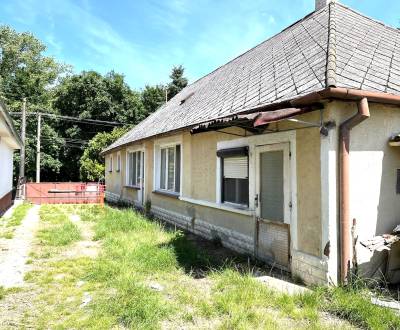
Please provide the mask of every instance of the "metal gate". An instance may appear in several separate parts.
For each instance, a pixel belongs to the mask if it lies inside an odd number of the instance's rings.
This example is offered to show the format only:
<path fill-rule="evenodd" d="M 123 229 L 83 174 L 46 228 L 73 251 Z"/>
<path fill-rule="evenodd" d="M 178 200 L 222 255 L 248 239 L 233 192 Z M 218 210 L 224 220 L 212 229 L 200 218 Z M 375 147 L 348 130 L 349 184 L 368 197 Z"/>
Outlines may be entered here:
<path fill-rule="evenodd" d="M 24 189 L 25 195 L 25 199 L 35 204 L 104 204 L 104 199 L 105 185 L 97 183 L 67 182 L 54 182 L 52 183 L 46 182 L 44 183 L 26 183 Z"/>

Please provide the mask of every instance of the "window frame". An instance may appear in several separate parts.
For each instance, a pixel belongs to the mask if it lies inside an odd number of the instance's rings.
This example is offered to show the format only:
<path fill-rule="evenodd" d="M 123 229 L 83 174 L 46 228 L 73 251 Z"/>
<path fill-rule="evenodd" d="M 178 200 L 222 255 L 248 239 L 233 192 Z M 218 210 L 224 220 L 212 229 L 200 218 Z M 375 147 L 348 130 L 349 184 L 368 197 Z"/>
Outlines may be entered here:
<path fill-rule="evenodd" d="M 144 186 L 144 150 L 142 149 L 134 149 L 130 150 L 128 149 L 126 153 L 126 178 L 125 183 L 127 187 L 130 187 L 138 189 L 142 189 Z M 134 183 L 130 181 L 131 170 L 130 163 L 130 155 L 135 153 L 136 154 L 135 161 L 135 179 Z M 139 168 L 140 172 L 139 176 L 140 180 L 139 184 L 137 181 L 138 177 L 137 172 L 138 163 L 138 159 L 137 155 L 139 155 L 140 159 L 140 166 Z"/>
<path fill-rule="evenodd" d="M 116 172 L 121 172 L 121 154 L 119 151 L 117 154 Z"/>
<path fill-rule="evenodd" d="M 153 184 L 154 192 L 158 192 L 176 196 L 180 196 L 182 195 L 183 157 L 183 144 L 181 140 L 168 143 L 155 144 L 154 153 L 154 179 Z M 168 167 L 169 153 L 167 149 L 174 148 L 174 166 L 173 185 L 173 189 L 168 189 Z M 165 161 L 165 188 L 161 188 L 161 180 L 162 176 L 161 163 L 161 158 L 162 150 L 166 150 L 165 153 L 166 154 Z M 177 146 L 181 147 L 180 148 L 179 175 L 179 187 L 177 187 Z M 179 189 L 179 191 L 175 190 Z"/>
<path fill-rule="evenodd" d="M 113 172 L 113 155 L 111 154 L 108 161 L 108 172 L 111 173 Z"/>
<path fill-rule="evenodd" d="M 227 149 L 222 149 L 217 151 L 217 157 L 219 158 L 220 170 L 220 181 L 219 185 L 220 189 L 219 193 L 220 199 L 219 199 L 221 204 L 238 208 L 247 209 L 250 207 L 250 184 L 249 175 L 250 171 L 249 167 L 250 167 L 249 151 L 248 145 L 244 147 L 235 148 Z M 237 203 L 225 200 L 224 167 L 224 160 L 227 158 L 233 158 L 236 157 L 247 157 L 247 179 L 246 177 L 247 183 L 247 203 Z"/>

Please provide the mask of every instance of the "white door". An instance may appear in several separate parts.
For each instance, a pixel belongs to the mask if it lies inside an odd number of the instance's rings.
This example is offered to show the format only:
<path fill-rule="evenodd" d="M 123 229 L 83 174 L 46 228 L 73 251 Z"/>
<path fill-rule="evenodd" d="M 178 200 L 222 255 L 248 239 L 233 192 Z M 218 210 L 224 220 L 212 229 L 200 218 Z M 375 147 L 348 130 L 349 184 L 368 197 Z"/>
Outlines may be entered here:
<path fill-rule="evenodd" d="M 261 259 L 274 264 L 279 267 L 289 270 L 290 264 L 290 222 L 291 218 L 290 167 L 290 147 L 289 143 L 281 143 L 256 147 L 256 212 L 257 220 L 256 255 Z"/>

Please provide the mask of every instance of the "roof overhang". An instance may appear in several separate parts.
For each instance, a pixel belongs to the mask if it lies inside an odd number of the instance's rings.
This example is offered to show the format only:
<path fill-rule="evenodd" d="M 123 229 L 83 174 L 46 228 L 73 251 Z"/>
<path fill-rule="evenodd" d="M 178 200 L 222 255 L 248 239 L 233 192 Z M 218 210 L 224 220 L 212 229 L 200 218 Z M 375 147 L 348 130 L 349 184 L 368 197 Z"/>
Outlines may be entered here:
<path fill-rule="evenodd" d="M 234 115 L 231 116 L 213 120 L 197 125 L 190 130 L 191 134 L 196 134 L 208 131 L 222 129 L 231 126 L 239 127 L 254 133 L 262 133 L 266 125 L 270 123 L 285 120 L 301 114 L 318 110 L 323 108 L 323 104 L 317 104 L 310 106 L 297 108 L 293 107 L 267 111 L 263 111 L 254 113 Z"/>
<path fill-rule="evenodd" d="M 13 149 L 19 149 L 22 147 L 23 143 L 21 139 L 14 126 L 12 119 L 6 109 L 5 105 L 1 102 L 0 103 L 0 139 L 3 141 Z"/>
<path fill-rule="evenodd" d="M 173 131 L 165 132 L 170 134 L 176 131 L 180 131 L 183 129 L 190 129 L 192 134 L 204 132 L 230 126 L 237 126 L 252 130 L 256 130 L 260 127 L 269 123 L 291 118 L 304 113 L 321 109 L 323 102 L 330 100 L 340 100 L 357 101 L 363 98 L 367 98 L 370 103 L 377 103 L 393 105 L 400 105 L 400 95 L 396 95 L 382 92 L 375 92 L 362 90 L 337 87 L 331 87 L 294 98 L 290 100 L 261 105 L 243 110 L 236 114 L 231 115 L 202 122 L 192 126 L 183 127 Z M 104 155 L 136 141 L 131 141 L 111 149 L 106 149 L 100 154 Z M 152 137 L 148 135 L 145 139 Z M 257 123 L 256 127 L 253 123 Z"/>

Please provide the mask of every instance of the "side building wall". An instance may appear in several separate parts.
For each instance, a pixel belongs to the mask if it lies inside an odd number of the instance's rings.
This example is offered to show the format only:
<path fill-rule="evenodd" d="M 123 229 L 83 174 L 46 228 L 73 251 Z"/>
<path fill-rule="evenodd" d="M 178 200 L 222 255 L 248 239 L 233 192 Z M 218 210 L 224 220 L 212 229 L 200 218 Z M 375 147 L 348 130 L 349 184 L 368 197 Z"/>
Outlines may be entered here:
<path fill-rule="evenodd" d="M 12 189 L 13 167 L 13 152 L 15 151 L 0 139 L 0 199 L 0 215 L 11 206 L 12 202 Z"/>
<path fill-rule="evenodd" d="M 355 223 L 353 239 L 356 242 L 352 260 L 357 264 L 359 275 L 366 277 L 380 277 L 385 273 L 387 252 L 371 252 L 359 243 L 378 235 L 391 232 L 400 222 L 400 195 L 396 193 L 397 177 L 397 171 L 400 167 L 400 147 L 391 147 L 388 142 L 391 135 L 400 133 L 400 108 L 395 106 L 380 105 L 369 102 L 370 118 L 366 120 L 351 130 L 350 145 L 350 217 Z M 332 102 L 327 109 L 325 120 L 333 120 L 336 124 L 336 129 L 332 130 L 325 149 L 326 155 L 326 161 L 321 162 L 330 170 L 326 182 L 325 202 L 328 221 L 327 228 L 331 233 L 331 254 L 339 252 L 337 243 L 339 228 L 339 214 L 337 210 L 339 206 L 339 192 L 337 184 L 339 176 L 338 162 L 337 157 L 338 153 L 339 125 L 357 112 L 357 104 L 353 102 Z M 334 273 L 333 264 L 330 273 Z"/>

